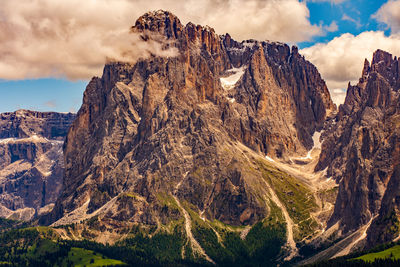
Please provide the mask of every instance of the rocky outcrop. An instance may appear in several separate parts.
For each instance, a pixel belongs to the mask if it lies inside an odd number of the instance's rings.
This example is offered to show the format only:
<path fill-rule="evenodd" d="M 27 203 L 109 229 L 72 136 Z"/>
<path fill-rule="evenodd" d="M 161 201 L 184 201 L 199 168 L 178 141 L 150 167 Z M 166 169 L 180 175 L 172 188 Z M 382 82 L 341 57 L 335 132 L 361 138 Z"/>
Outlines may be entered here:
<path fill-rule="evenodd" d="M 101 78 L 94 77 L 86 88 L 82 106 L 68 133 L 64 149 L 65 159 L 65 169 L 64 189 L 51 215 L 42 220 L 48 223 L 65 224 L 97 216 L 104 222 L 155 224 L 166 224 L 180 216 L 177 207 L 189 209 L 209 220 L 216 219 L 231 225 L 250 225 L 266 217 L 272 211 L 264 199 L 269 194 L 256 159 L 246 149 L 251 148 L 257 155 L 284 158 L 292 154 L 303 154 L 313 146 L 312 136 L 316 129 L 321 127 L 327 115 L 335 109 L 325 84 L 315 67 L 299 54 L 296 47 L 290 49 L 286 44 L 254 41 L 235 42 L 228 34 L 221 36 L 217 35 L 212 28 L 192 24 L 182 25 L 177 17 L 166 11 L 149 12 L 139 18 L 131 30 L 141 34 L 144 40 L 151 38 L 164 41 L 164 49 L 175 47 L 179 52 L 176 57 L 152 57 L 138 61 L 134 64 L 115 62 L 106 64 Z M 177 200 L 179 205 L 171 205 Z"/>
<path fill-rule="evenodd" d="M 335 206 L 335 210 L 330 221 L 330 226 L 339 221 L 341 231 L 345 233 L 351 232 L 366 224 L 376 217 L 368 231 L 368 245 L 389 241 L 399 234 L 399 229 L 391 232 L 392 225 L 386 222 L 389 217 L 396 222 L 398 205 L 396 201 L 399 179 L 398 171 L 399 165 L 399 81 L 399 61 L 390 54 L 378 49 L 374 54 L 371 66 L 366 59 L 359 82 L 356 86 L 349 85 L 346 98 L 331 126 L 331 130 L 327 131 L 322 148 L 317 170 L 327 169 L 328 175 L 340 182 L 339 191 Z"/>
<path fill-rule="evenodd" d="M 63 158 L 62 147 L 66 133 L 75 116 L 75 114 L 46 113 L 23 110 L 19 110 L 12 113 L 6 113 L 0 114 L 0 216 L 9 218 L 27 220 L 31 219 L 34 215 L 39 213 L 48 212 L 54 204 L 62 188 L 63 166 Z"/>
<path fill-rule="evenodd" d="M 59 140 L 63 141 L 71 124 L 75 117 L 75 114 L 70 113 L 66 114 L 53 112 L 41 112 L 25 110 L 19 110 L 15 112 L 3 113 L 0 114 L 0 139 L 11 138 L 27 138 L 35 135 L 53 140 Z"/>

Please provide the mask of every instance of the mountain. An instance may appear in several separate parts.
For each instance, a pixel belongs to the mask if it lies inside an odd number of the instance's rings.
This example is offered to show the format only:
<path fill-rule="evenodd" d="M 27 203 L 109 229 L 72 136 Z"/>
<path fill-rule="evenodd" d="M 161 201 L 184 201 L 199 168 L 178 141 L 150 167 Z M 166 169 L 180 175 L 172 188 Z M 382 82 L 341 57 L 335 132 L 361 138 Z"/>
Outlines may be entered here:
<path fill-rule="evenodd" d="M 64 145 L 65 173 L 63 190 L 51 214 L 42 218 L 40 222 L 50 224 L 65 238 L 88 238 L 102 243 L 129 240 L 139 233 L 152 236 L 168 235 L 183 241 L 173 243 L 178 247 L 169 257 L 203 259 L 207 261 L 220 263 L 226 259 L 237 260 L 240 255 L 232 247 L 244 247 L 251 258 L 274 261 L 279 257 L 293 258 L 297 253 L 296 242 L 303 242 L 308 239 L 325 224 L 330 211 L 323 203 L 332 201 L 327 188 L 320 192 L 298 171 L 286 172 L 283 167 L 292 162 L 301 169 L 317 156 L 301 157 L 314 150 L 318 152 L 319 134 L 327 117 L 335 114 L 336 110 L 324 81 L 315 67 L 298 53 L 298 49 L 281 43 L 250 40 L 238 42 L 227 35 L 217 35 L 213 29 L 189 23 L 185 26 L 172 14 L 166 11 L 148 12 L 140 17 L 131 30 L 146 40 L 152 39 L 162 40 L 164 49 L 177 49 L 177 55 L 169 57 L 150 56 L 135 63 L 123 62 L 109 62 L 104 68 L 102 78 L 94 77 L 89 83 L 84 94 L 83 104 L 70 128 Z"/>
<path fill-rule="evenodd" d="M 46 227 L 0 235 L 0 240 L 12 240 L 16 235 L 24 246 L 30 242 L 36 246 L 52 244 L 54 251 L 72 258 L 71 251 L 86 249 L 130 264 L 182 266 L 200 264 L 273 266 L 287 261 L 302 265 L 335 258 L 331 264 L 344 264 L 349 258 L 339 257 L 355 251 L 398 240 L 400 236 L 400 157 L 399 153 L 400 115 L 400 60 L 381 50 L 375 52 L 371 63 L 365 60 L 358 85 L 349 85 L 345 102 L 337 109 L 318 70 L 299 53 L 297 47 L 277 42 L 249 40 L 237 42 L 228 34 L 218 36 L 212 28 L 189 23 L 184 26 L 172 12 L 159 11 L 145 13 L 130 30 L 150 45 L 160 44 L 165 56 L 151 55 L 136 62 L 116 62 L 111 60 L 105 65 L 102 77 L 93 77 L 85 91 L 82 106 L 77 115 L 21 111 L 0 114 L 0 216 L 28 220 L 37 217 Z M 12 243 L 7 243 L 0 252 L 0 260 L 11 262 L 22 257 L 18 253 L 10 254 Z M 3 220 L 4 229 L 10 229 L 11 221 Z M 26 252 L 23 259 L 38 260 Z M 37 238 L 33 241 L 28 240 L 32 230 Z M 52 258 L 49 262 L 62 262 Z"/>
<path fill-rule="evenodd" d="M 388 53 L 378 49 L 373 55 L 372 64 L 366 59 L 358 84 L 353 86 L 349 84 L 345 101 L 340 107 L 337 115 L 326 123 L 326 131 L 322 134 L 324 140 L 318 164 L 316 166 L 316 171 L 325 169 L 328 176 L 336 180 L 340 184 L 333 214 L 328 222 L 326 233 L 335 233 L 335 239 L 344 239 L 335 248 L 331 248 L 319 255 L 323 255 L 326 259 L 332 256 L 341 256 L 360 248 L 368 248 L 397 239 L 400 233 L 398 197 L 400 176 L 399 169 L 399 132 L 400 119 L 399 92 L 400 84 L 399 71 L 400 61 Z M 342 247 L 343 251 L 338 251 L 337 247 Z"/>
<path fill-rule="evenodd" d="M 24 110 L 19 110 L 15 112 L 0 114 L 0 216 L 3 217 L 22 220 L 30 220 L 35 215 L 47 212 L 51 210 L 62 189 L 63 165 L 64 167 L 62 149 L 64 138 L 75 116 L 74 114 L 64 114 L 49 112 L 39 112 Z"/>

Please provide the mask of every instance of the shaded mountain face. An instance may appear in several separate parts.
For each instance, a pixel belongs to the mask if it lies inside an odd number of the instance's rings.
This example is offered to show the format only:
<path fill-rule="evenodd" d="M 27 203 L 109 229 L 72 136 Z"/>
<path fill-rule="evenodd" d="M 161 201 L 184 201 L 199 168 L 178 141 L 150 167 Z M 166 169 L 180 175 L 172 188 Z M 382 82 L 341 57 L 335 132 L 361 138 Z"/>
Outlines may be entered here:
<path fill-rule="evenodd" d="M 330 221 L 330 226 L 338 222 L 343 232 L 349 232 L 372 221 L 372 224 L 368 231 L 368 245 L 389 241 L 396 237 L 399 233 L 398 209 L 399 175 L 399 137 L 400 129 L 399 90 L 400 86 L 399 71 L 400 62 L 390 54 L 379 49 L 374 53 L 371 65 L 366 59 L 359 83 L 354 86 L 349 85 L 344 105 L 340 106 L 338 114 L 331 124 L 331 130 L 327 131 L 319 161 L 316 170 L 322 170 L 327 168 L 327 173 L 340 183 L 338 196 L 336 201 L 334 213 Z"/>
<path fill-rule="evenodd" d="M 282 184 L 280 196 L 312 201 L 301 182 L 285 181 L 286 174 L 265 168 L 265 156 L 284 159 L 291 155 L 305 154 L 313 145 L 312 136 L 317 128 L 321 128 L 328 114 L 335 110 L 326 86 L 316 68 L 299 54 L 296 46 L 291 49 L 286 44 L 254 41 L 235 42 L 229 35 L 219 36 L 210 28 L 192 24 L 182 25 L 178 18 L 168 12 L 158 11 L 145 14 L 137 20 L 132 30 L 141 34 L 144 40 L 157 37 L 165 40 L 165 49 L 175 47 L 179 53 L 174 57 L 150 57 L 134 64 L 117 62 L 106 64 L 102 78 L 93 78 L 86 89 L 82 106 L 68 133 L 64 148 L 65 160 L 64 189 L 51 215 L 43 220 L 56 225 L 78 222 L 95 217 L 106 226 L 121 227 L 128 224 L 164 225 L 196 213 L 203 221 L 217 220 L 229 225 L 241 226 L 253 224 L 272 214 L 273 207 L 280 205 L 275 194 L 271 193 L 271 181 L 264 178 L 271 176 Z M 293 207 L 289 211 L 293 213 L 299 212 Z"/>
<path fill-rule="evenodd" d="M 15 112 L 0 114 L 0 216 L 9 218 L 27 220 L 31 219 L 35 214 L 45 212 L 51 210 L 62 188 L 63 166 L 63 157 L 62 148 L 65 136 L 68 129 L 75 117 L 75 114 L 46 113 L 23 110 L 19 110 Z"/>

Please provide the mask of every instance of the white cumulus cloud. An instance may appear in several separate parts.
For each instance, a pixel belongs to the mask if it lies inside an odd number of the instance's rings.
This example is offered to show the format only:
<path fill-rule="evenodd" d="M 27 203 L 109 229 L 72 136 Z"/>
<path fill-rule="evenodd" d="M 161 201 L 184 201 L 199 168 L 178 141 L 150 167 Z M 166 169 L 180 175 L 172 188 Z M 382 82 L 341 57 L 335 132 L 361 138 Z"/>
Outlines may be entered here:
<path fill-rule="evenodd" d="M 345 91 L 340 89 L 346 88 L 349 81 L 353 84 L 357 83 L 362 71 L 364 59 L 366 58 L 371 62 L 373 52 L 379 49 L 390 52 L 395 56 L 400 56 L 400 35 L 385 36 L 383 31 L 368 31 L 355 36 L 348 33 L 343 34 L 327 43 L 319 43 L 311 47 L 302 49 L 300 52 L 310 61 L 316 65 L 322 76 L 326 81 L 331 93 L 335 98 L 344 100 Z"/>
<path fill-rule="evenodd" d="M 141 57 L 145 57 L 150 53 L 162 55 L 166 51 L 162 51 L 160 43 L 152 42 L 144 42 L 138 35 L 129 33 L 129 26 L 132 22 L 128 19 L 129 9 L 132 5 L 125 1 L 96 1 L 92 0 L 86 1 L 73 0 L 63 1 L 41 0 L 21 0 L 17 1 L 3 0 L 0 5 L 0 79 L 16 79 L 50 77 L 66 77 L 70 79 L 87 79 L 94 75 L 100 74 L 102 67 L 107 59 L 134 61 Z"/>
<path fill-rule="evenodd" d="M 185 0 L 72 0 L 0 0 L 0 79 L 18 79 L 52 77 L 64 77 L 70 79 L 87 79 L 94 75 L 100 75 L 106 58 L 127 59 L 134 60 L 149 53 L 162 53 L 156 42 L 150 45 L 141 41 L 136 35 L 128 34 L 129 29 L 140 15 L 148 11 L 162 9 L 171 11 L 177 15 L 183 23 L 192 22 L 213 27 L 221 34 L 228 32 L 235 38 L 239 40 L 251 38 L 262 40 L 277 40 L 292 43 L 311 40 L 315 36 L 322 35 L 325 31 L 335 29 L 334 23 L 329 27 L 322 25 L 312 25 L 309 20 L 309 11 L 305 3 L 298 0 Z"/>
<path fill-rule="evenodd" d="M 384 4 L 373 16 L 375 19 L 385 24 L 390 28 L 391 28 L 392 33 L 396 33 L 400 32 L 400 1 L 398 0 L 395 1 L 391 0 Z"/>

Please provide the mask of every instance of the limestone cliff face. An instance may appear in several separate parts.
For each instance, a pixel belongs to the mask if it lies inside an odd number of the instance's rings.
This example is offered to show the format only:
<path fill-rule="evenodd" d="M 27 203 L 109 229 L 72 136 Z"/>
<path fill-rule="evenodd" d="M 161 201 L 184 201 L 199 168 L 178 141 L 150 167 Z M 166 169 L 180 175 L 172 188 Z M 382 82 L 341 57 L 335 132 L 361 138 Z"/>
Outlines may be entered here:
<path fill-rule="evenodd" d="M 382 235 L 391 226 L 379 224 L 393 212 L 397 215 L 396 195 L 398 191 L 397 185 L 400 178 L 398 174 L 399 162 L 399 84 L 399 61 L 390 54 L 378 49 L 374 54 L 371 66 L 366 59 L 359 83 L 354 86 L 349 85 L 344 105 L 340 106 L 338 114 L 327 132 L 318 164 L 317 170 L 327 169 L 327 174 L 340 182 L 339 191 L 330 225 L 339 222 L 344 233 L 352 231 L 367 223 L 377 215 L 368 232 L 369 246 L 394 238 L 393 233 Z"/>
<path fill-rule="evenodd" d="M 179 52 L 176 57 L 150 57 L 133 64 L 117 62 L 106 64 L 102 78 L 93 78 L 86 89 L 82 106 L 68 133 L 64 149 L 65 157 L 65 169 L 64 189 L 48 222 L 69 223 L 77 213 L 81 219 L 96 214 L 104 221 L 112 221 L 150 224 L 165 223 L 180 216 L 176 209 L 166 207 L 162 202 L 173 197 L 208 219 L 217 219 L 227 224 L 240 225 L 253 224 L 266 216 L 271 210 L 262 198 L 268 193 L 254 158 L 244 152 L 248 147 L 260 155 L 284 158 L 292 154 L 303 154 L 313 146 L 311 137 L 316 129 L 322 125 L 328 113 L 335 109 L 325 84 L 315 67 L 299 55 L 296 46 L 291 49 L 286 44 L 253 41 L 235 42 L 228 34 L 219 37 L 211 27 L 203 27 L 189 23 L 185 26 L 171 13 L 163 11 L 146 13 L 137 20 L 132 30 L 141 34 L 144 40 L 151 38 L 165 39 L 165 49 L 175 47 Z"/>
<path fill-rule="evenodd" d="M 62 152 L 63 140 L 70 125 L 75 117 L 75 114 L 45 113 L 23 110 L 19 110 L 12 113 L 6 113 L 0 114 L 0 216 L 17 219 L 28 220 L 32 218 L 35 214 L 48 211 L 55 202 L 62 188 L 63 166 L 63 156 Z"/>

